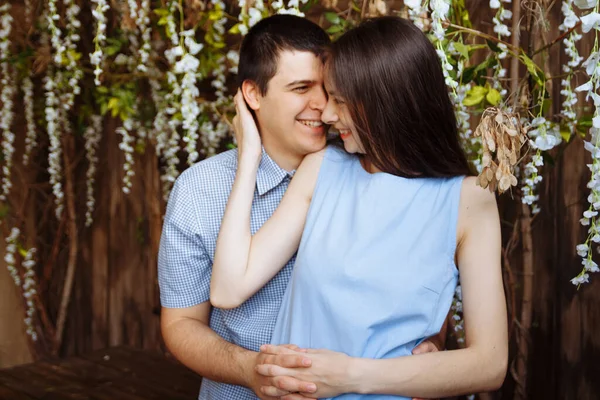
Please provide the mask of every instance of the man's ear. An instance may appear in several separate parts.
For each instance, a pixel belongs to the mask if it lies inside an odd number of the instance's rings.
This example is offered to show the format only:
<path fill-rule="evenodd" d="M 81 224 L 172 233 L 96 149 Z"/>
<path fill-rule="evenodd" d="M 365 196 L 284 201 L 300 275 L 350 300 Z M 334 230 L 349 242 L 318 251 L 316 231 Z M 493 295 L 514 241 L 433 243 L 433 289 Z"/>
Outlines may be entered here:
<path fill-rule="evenodd" d="M 249 108 L 255 111 L 259 110 L 261 97 L 260 91 L 258 85 L 254 82 L 250 80 L 245 80 L 242 84 L 242 93 L 247 104 L 248 104 Z"/>

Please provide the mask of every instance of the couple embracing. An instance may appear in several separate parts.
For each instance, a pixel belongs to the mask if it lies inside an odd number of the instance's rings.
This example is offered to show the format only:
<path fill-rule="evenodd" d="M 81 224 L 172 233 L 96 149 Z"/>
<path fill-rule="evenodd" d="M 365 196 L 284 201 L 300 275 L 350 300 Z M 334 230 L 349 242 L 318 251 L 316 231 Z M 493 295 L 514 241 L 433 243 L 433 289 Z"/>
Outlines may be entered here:
<path fill-rule="evenodd" d="M 240 88 L 235 98 L 237 115 L 234 120 L 238 149 L 225 152 L 190 167 L 177 179 L 168 202 L 159 254 L 159 281 L 162 307 L 161 326 L 166 346 L 181 362 L 204 377 L 198 399 L 217 400 L 334 398 L 371 400 L 444 397 L 493 390 L 501 386 L 506 372 L 508 348 L 506 310 L 500 263 L 501 243 L 499 218 L 494 195 L 477 186 L 459 142 L 455 116 L 436 51 L 424 34 L 409 21 L 388 16 L 367 20 L 332 43 L 322 29 L 304 18 L 279 14 L 256 23 L 243 40 L 238 69 Z M 466 338 L 465 349 L 438 352 L 440 337 L 460 273 Z"/>

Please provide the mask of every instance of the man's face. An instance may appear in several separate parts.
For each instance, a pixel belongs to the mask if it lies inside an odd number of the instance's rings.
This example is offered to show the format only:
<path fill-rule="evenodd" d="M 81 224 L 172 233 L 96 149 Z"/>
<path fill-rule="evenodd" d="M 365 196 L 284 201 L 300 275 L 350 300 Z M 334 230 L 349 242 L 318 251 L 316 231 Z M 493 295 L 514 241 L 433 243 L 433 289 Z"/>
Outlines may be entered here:
<path fill-rule="evenodd" d="M 263 143 L 283 155 L 295 159 L 303 157 L 307 154 L 321 150 L 325 146 L 326 136 L 325 126 L 321 120 L 321 114 L 327 102 L 326 95 L 323 88 L 323 66 L 321 60 L 310 52 L 288 51 L 280 52 L 277 72 L 268 84 L 267 92 L 264 96 L 260 96 L 260 106 L 256 113 L 262 137 Z"/>

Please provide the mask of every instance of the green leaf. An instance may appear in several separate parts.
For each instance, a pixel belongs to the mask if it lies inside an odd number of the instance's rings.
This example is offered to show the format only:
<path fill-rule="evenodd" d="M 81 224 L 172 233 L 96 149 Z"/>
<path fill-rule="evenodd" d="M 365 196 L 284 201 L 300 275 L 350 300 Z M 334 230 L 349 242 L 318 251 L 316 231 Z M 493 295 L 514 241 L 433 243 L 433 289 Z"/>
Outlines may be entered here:
<path fill-rule="evenodd" d="M 546 78 L 544 73 L 526 54 L 522 53 L 519 58 L 525 65 L 528 71 L 532 77 L 538 85 L 543 86 L 545 83 Z"/>
<path fill-rule="evenodd" d="M 469 46 L 465 45 L 464 44 L 459 42 L 455 42 L 454 44 L 454 48 L 461 54 L 463 58 L 468 59 L 469 59 Z"/>
<path fill-rule="evenodd" d="M 495 53 L 501 53 L 503 50 L 499 47 L 497 43 L 491 40 L 487 39 L 486 40 L 487 46 Z"/>
<path fill-rule="evenodd" d="M 463 101 L 464 106 L 473 106 L 479 104 L 483 101 L 486 96 L 488 92 L 488 88 L 480 86 L 475 86 L 467 92 L 467 95 Z"/>
<path fill-rule="evenodd" d="M 493 88 L 490 88 L 487 94 L 486 93 L 486 98 L 487 102 L 494 106 L 496 106 L 501 103 L 502 98 L 500 92 Z"/>
<path fill-rule="evenodd" d="M 332 24 L 335 25 L 339 25 L 341 22 L 341 20 L 338 14 L 333 12 L 326 12 L 324 15 L 327 20 L 328 21 Z"/>
<path fill-rule="evenodd" d="M 240 24 L 239 23 L 230 28 L 228 32 L 231 34 L 239 34 L 240 32 L 239 28 Z"/>
<path fill-rule="evenodd" d="M 112 97 L 108 102 L 107 108 L 111 110 L 118 109 L 119 107 L 120 100 L 118 98 L 114 97 Z"/>
<path fill-rule="evenodd" d="M 570 141 L 572 136 L 571 133 L 570 129 L 565 125 L 560 125 L 560 134 L 563 140 L 567 143 Z"/>
<path fill-rule="evenodd" d="M 158 23 L 157 21 L 158 26 L 163 26 L 168 24 L 168 18 L 166 17 L 161 17 L 158 21 Z"/>
<path fill-rule="evenodd" d="M 330 27 L 326 30 L 327 33 L 332 34 L 342 32 L 344 29 L 344 27 L 340 25 L 334 25 Z"/>
<path fill-rule="evenodd" d="M 474 80 L 479 83 L 484 84 L 480 80 L 487 72 L 488 68 L 493 68 L 496 64 L 498 60 L 494 57 L 489 57 L 483 62 L 477 65 L 465 68 L 462 75 L 461 80 L 462 84 L 466 84 Z"/>
<path fill-rule="evenodd" d="M 159 9 L 155 9 L 154 12 L 155 14 L 161 17 L 165 17 L 169 15 L 170 14 L 168 9 L 162 8 L 157 8 Z"/>

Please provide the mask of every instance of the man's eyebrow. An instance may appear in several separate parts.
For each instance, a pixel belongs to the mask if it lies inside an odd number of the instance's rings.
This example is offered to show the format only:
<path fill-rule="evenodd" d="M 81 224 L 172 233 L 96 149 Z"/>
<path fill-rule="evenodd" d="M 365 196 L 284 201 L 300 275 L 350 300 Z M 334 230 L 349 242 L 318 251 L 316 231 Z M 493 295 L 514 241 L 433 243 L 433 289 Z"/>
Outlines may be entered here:
<path fill-rule="evenodd" d="M 316 81 L 314 80 L 297 80 L 287 84 L 286 87 L 290 87 L 300 85 L 312 85 L 316 83 Z"/>

